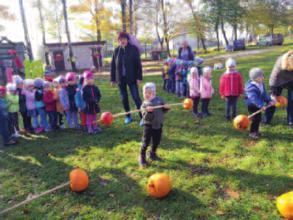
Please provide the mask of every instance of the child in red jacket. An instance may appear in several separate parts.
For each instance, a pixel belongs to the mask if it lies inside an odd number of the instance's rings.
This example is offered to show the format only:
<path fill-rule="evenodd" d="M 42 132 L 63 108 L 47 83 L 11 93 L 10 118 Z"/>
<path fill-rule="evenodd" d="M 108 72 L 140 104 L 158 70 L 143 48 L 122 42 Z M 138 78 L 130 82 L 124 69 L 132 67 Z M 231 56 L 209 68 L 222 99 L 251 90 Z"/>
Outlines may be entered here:
<path fill-rule="evenodd" d="M 46 81 L 44 84 L 44 89 L 43 100 L 45 105 L 45 109 L 49 119 L 50 128 L 55 130 L 56 128 L 57 130 L 57 118 L 56 97 L 54 91 L 50 82 Z"/>
<path fill-rule="evenodd" d="M 242 95 L 243 93 L 243 80 L 241 75 L 236 69 L 236 62 L 234 59 L 230 58 L 226 61 L 226 72 L 222 74 L 221 78 L 220 79 L 220 84 L 219 91 L 222 99 L 225 99 L 226 103 L 226 113 L 225 117 L 229 122 L 232 118 L 236 117 L 237 111 L 237 103 L 238 97 Z M 232 115 L 230 114 L 231 110 L 232 108 Z"/>

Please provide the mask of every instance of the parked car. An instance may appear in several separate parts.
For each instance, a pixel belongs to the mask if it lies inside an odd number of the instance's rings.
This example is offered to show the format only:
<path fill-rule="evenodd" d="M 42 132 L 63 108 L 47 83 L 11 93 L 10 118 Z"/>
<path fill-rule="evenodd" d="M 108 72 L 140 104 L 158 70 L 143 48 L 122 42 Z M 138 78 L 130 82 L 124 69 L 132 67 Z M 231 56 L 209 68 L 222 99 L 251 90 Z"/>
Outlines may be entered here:
<path fill-rule="evenodd" d="M 226 51 L 232 51 L 243 50 L 247 49 L 245 47 L 245 40 L 243 39 L 237 39 L 239 40 L 235 40 L 234 39 L 233 44 L 230 44 L 226 46 Z"/>
<path fill-rule="evenodd" d="M 260 36 L 257 42 L 257 45 L 260 46 L 267 46 L 278 45 L 282 45 L 284 40 L 283 35 L 281 34 L 275 34 L 271 35 L 268 35 Z"/>

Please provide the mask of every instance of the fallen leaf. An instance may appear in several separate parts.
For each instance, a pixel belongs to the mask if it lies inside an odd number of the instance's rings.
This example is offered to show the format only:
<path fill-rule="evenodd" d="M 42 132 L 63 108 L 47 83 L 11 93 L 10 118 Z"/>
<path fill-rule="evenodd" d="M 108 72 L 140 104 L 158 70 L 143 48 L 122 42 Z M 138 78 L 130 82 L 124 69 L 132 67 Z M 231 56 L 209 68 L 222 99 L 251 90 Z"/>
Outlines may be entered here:
<path fill-rule="evenodd" d="M 225 190 L 225 193 L 229 195 L 231 198 L 238 199 L 239 197 L 239 193 L 228 188 Z"/>

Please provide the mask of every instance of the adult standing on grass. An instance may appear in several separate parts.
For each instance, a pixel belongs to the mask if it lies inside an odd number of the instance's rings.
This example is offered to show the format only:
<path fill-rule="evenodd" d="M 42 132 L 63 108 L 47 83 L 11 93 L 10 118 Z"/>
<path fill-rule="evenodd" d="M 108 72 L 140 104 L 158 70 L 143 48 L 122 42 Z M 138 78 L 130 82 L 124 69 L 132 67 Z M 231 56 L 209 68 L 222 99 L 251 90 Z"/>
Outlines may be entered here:
<path fill-rule="evenodd" d="M 119 89 L 122 102 L 124 109 L 126 112 L 130 111 L 127 88 L 128 87 L 135 103 L 137 109 L 140 109 L 142 103 L 140 98 L 139 93 L 138 87 L 142 80 L 142 67 L 139 52 L 137 48 L 129 43 L 129 35 L 125 32 L 121 32 L 118 37 L 119 45 L 115 50 L 112 58 L 111 67 L 111 84 L 114 85 L 118 84 Z M 125 124 L 128 124 L 132 122 L 131 114 L 127 114 L 125 118 Z"/>
<path fill-rule="evenodd" d="M 180 59 L 186 61 L 193 61 L 194 59 L 194 54 L 191 47 L 189 45 L 187 41 L 183 41 L 182 45 L 183 46 L 179 48 L 178 53 L 178 59 Z"/>
<path fill-rule="evenodd" d="M 272 72 L 270 76 L 269 84 L 271 89 L 272 95 L 274 97 L 281 95 L 283 89 L 287 89 L 288 91 L 288 97 L 287 116 L 287 120 L 288 124 L 292 129 L 293 127 L 293 50 L 291 50 L 279 57 L 276 62 Z M 268 125 L 270 123 L 273 117 L 275 111 L 275 107 L 272 107 L 267 109 L 264 122 Z"/>

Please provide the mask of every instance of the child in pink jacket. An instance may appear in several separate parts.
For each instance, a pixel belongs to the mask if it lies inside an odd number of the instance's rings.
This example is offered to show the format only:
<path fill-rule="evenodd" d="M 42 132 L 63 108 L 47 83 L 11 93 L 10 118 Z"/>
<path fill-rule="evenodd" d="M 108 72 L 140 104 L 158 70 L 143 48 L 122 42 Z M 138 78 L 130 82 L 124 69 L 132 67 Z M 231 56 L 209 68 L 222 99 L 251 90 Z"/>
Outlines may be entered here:
<path fill-rule="evenodd" d="M 212 75 L 212 71 L 211 67 L 204 67 L 203 69 L 203 73 L 200 79 L 200 95 L 202 103 L 202 117 L 207 117 L 211 115 L 211 114 L 208 109 L 209 103 L 211 99 L 214 92 L 211 79 Z"/>
<path fill-rule="evenodd" d="M 190 73 L 188 77 L 189 93 L 190 98 L 193 100 L 193 115 L 195 116 L 199 116 L 198 110 L 198 106 L 200 98 L 200 78 L 199 76 L 197 67 L 193 67 L 190 69 Z"/>

